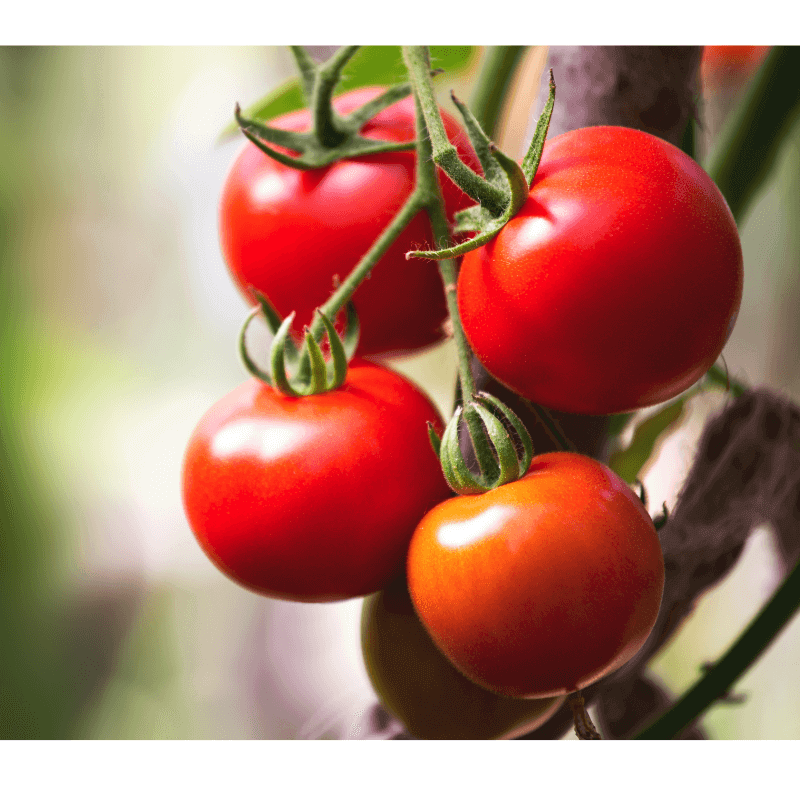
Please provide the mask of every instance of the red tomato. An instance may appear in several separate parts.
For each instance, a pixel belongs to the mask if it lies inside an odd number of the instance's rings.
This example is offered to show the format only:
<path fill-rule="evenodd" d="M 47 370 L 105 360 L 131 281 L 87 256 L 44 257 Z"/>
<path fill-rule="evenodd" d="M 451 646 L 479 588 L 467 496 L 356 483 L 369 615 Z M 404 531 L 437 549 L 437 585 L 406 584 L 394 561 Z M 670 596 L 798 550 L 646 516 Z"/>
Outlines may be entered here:
<path fill-rule="evenodd" d="M 492 242 L 464 256 L 458 286 L 458 303 L 465 332 L 477 356 L 495 378 L 526 398 L 561 411 L 594 415 L 630 411 L 670 399 L 696 382 L 716 361 L 734 325 L 742 296 L 743 278 L 742 251 L 735 223 L 722 194 L 701 167 L 676 147 L 650 134 L 622 127 L 594 127 L 571 131 L 548 141 L 526 204 Z"/>
<path fill-rule="evenodd" d="M 580 690 L 623 665 L 641 648 L 655 623 L 661 601 L 664 579 L 663 559 L 655 528 L 642 504 L 624 482 L 607 467 L 581 454 L 549 453 L 535 457 L 526 477 L 480 495 L 461 496 L 443 501 L 422 519 L 411 541 L 407 564 L 409 590 L 416 610 L 437 646 L 466 677 L 490 690 L 515 697 L 542 698 Z"/>
<path fill-rule="evenodd" d="M 428 439 L 426 421 L 442 430 L 441 418 L 429 399 L 407 379 L 375 364 L 353 362 L 343 387 L 323 394 L 297 398 L 284 397 L 259 380 L 250 379 L 213 406 L 200 421 L 190 440 L 183 465 L 183 500 L 190 526 L 206 554 L 226 575 L 251 590 L 277 598 L 304 601 L 331 601 L 365 595 L 380 589 L 402 566 L 413 529 L 425 512 L 450 493 Z"/>
<path fill-rule="evenodd" d="M 220 209 L 220 231 L 223 254 L 234 279 L 246 296 L 251 285 L 268 297 L 282 317 L 296 310 L 295 331 L 309 323 L 314 309 L 323 304 L 334 290 L 334 276 L 344 279 L 369 249 L 409 196 L 415 185 L 415 151 L 364 156 L 311 171 L 300 171 L 281 165 L 248 142 L 234 163 L 224 186 Z M 442 325 L 448 313 L 436 262 L 421 259 L 405 260 L 406 251 L 433 247 L 430 226 L 423 212 L 410 223 L 353 296 L 361 323 L 360 354 L 395 354 L 425 347 L 444 339 Z M 415 137 L 413 99 L 408 97 L 381 112 L 360 131 L 367 138 L 404 142 Z M 347 93 L 333 100 L 335 108 L 344 115 L 381 93 L 382 88 L 368 87 Z M 444 115 L 445 129 L 463 157 L 476 164 L 466 136 L 451 117 Z M 446 178 L 442 189 L 449 214 L 473 202 Z M 276 119 L 271 125 L 289 130 L 305 130 L 310 126 L 307 109 Z"/>
<path fill-rule="evenodd" d="M 770 50 L 770 46 L 718 46 L 704 46 L 700 69 L 702 84 L 708 88 L 714 89 L 725 83 L 741 83 L 752 75 L 761 64 Z"/>

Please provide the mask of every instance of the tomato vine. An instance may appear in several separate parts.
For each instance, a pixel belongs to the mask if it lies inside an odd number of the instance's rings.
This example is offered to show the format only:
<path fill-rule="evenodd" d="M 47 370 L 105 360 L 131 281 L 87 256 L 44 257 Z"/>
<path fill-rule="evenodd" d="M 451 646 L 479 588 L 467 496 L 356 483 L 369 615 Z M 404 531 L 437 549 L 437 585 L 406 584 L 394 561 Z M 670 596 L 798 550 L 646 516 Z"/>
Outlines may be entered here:
<path fill-rule="evenodd" d="M 242 329 L 239 351 L 253 378 L 208 412 L 193 435 L 184 466 L 184 500 L 194 532 L 211 559 L 228 575 L 253 590 L 284 599 L 324 601 L 382 592 L 369 608 L 380 609 L 391 584 L 404 573 L 419 628 L 454 671 L 478 705 L 499 694 L 527 700 L 568 696 L 579 738 L 598 738 L 580 692 L 635 661 L 657 626 L 666 572 L 658 534 L 639 497 L 606 465 L 577 452 L 550 411 L 610 416 L 672 400 L 703 378 L 720 382 L 716 361 L 735 323 L 742 290 L 742 255 L 733 215 L 711 178 L 688 156 L 651 134 L 620 127 L 581 128 L 547 140 L 556 91 L 554 76 L 528 151 L 520 163 L 501 152 L 489 138 L 523 48 L 491 48 L 479 79 L 473 108 L 452 96 L 472 148 L 435 101 L 429 48 L 402 47 L 408 82 L 336 96 L 339 79 L 358 48 L 344 47 L 320 65 L 301 47 L 292 47 L 308 109 L 275 121 L 234 113 L 253 150 L 243 150 L 223 199 L 221 239 L 233 276 L 255 306 Z M 457 407 L 446 427 L 421 390 L 388 370 L 357 358 L 392 353 L 391 341 L 407 351 L 428 345 L 440 336 L 403 337 L 418 321 L 408 309 L 401 333 L 381 338 L 380 325 L 407 300 L 383 290 L 388 304 L 371 317 L 367 279 L 403 270 L 388 257 L 424 213 L 435 249 L 404 250 L 406 260 L 436 259 L 458 359 Z M 413 168 L 413 178 L 394 197 L 356 256 L 331 243 L 355 237 L 354 210 L 343 191 L 332 208 L 315 205 L 310 222 L 324 232 L 316 245 L 304 234 L 281 234 L 311 208 L 323 179 L 355 164 L 388 167 Z M 797 567 L 761 616 L 699 685 L 639 737 L 676 735 L 745 669 L 798 607 Z M 475 354 L 493 376 L 539 417 L 562 453 L 536 453 L 523 421 L 507 403 L 477 388 L 470 364 Z M 274 333 L 266 371 L 246 348 L 246 326 L 261 313 Z M 260 209 L 250 186 L 266 175 L 296 192 L 291 213 L 274 201 Z M 303 435 L 274 456 L 272 439 L 291 422 Z M 786 69 L 790 59 L 777 47 L 758 78 Z M 680 414 L 682 396 L 649 429 L 670 425 Z M 370 217 L 367 183 L 355 192 L 358 213 Z M 752 187 L 735 188 L 737 216 Z M 718 158 L 711 173 L 735 186 Z M 293 266 L 298 280 L 293 292 L 281 293 Z M 314 300 L 303 297 L 318 262 Z M 294 342 L 296 318 L 302 318 L 303 339 Z M 261 165 L 235 172 L 256 154 Z M 523 706 L 508 705 L 513 720 Z"/>

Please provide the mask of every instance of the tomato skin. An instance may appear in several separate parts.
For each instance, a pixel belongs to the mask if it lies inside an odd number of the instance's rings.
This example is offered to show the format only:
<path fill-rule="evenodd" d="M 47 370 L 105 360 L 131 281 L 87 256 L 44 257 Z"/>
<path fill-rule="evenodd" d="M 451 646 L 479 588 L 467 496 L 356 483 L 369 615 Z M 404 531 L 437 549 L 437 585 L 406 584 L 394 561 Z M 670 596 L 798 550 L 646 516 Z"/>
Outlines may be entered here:
<path fill-rule="evenodd" d="M 401 568 L 414 527 L 427 510 L 450 494 L 427 436 L 428 419 L 441 431 L 441 417 L 424 393 L 404 377 L 372 363 L 352 362 L 342 388 L 323 394 L 297 398 L 284 397 L 256 379 L 250 379 L 214 405 L 201 419 L 188 444 L 183 467 L 183 502 L 190 525 L 206 555 L 229 577 L 253 591 L 276 598 L 310 602 L 338 600 L 366 595 L 380 589 Z"/>
<path fill-rule="evenodd" d="M 415 151 L 379 154 L 341 161 L 320 169 L 301 171 L 277 163 L 248 141 L 235 161 L 224 185 L 220 207 L 220 237 L 223 254 L 235 282 L 251 303 L 255 302 L 249 292 L 251 286 L 268 296 L 282 317 L 296 310 L 295 332 L 308 324 L 315 308 L 325 302 L 334 289 L 334 275 L 344 281 L 408 198 L 415 185 Z M 426 215 L 420 212 L 396 240 L 352 298 L 362 324 L 358 354 L 400 354 L 429 346 L 444 339 L 442 325 L 447 315 L 445 297 L 435 261 L 404 258 L 407 250 L 428 248 L 434 243 Z M 409 97 L 385 109 L 360 131 L 364 137 L 403 142 L 415 138 L 413 99 Z M 378 87 L 366 87 L 335 97 L 333 106 L 343 115 L 384 91 Z M 463 157 L 478 168 L 467 138 L 450 115 L 444 115 L 445 129 Z M 445 177 L 442 189 L 449 215 L 473 202 Z M 303 109 L 269 123 L 288 130 L 304 130 L 309 128 L 309 111 Z"/>
<path fill-rule="evenodd" d="M 440 650 L 470 679 L 494 692 L 516 697 L 541 698 L 568 693 L 586 687 L 626 663 L 643 646 L 657 618 L 663 590 L 664 576 L 663 558 L 655 528 L 644 507 L 626 484 L 607 467 L 581 454 L 549 453 L 535 457 L 526 477 L 483 494 L 451 498 L 434 508 L 422 519 L 411 541 L 407 563 L 408 586 L 417 613 Z"/>
<path fill-rule="evenodd" d="M 403 723 L 411 735 L 419 739 L 485 739 L 514 738 L 537 729 L 553 716 L 563 703 L 562 697 L 532 700 L 504 697 L 488 691 L 464 677 L 437 648 L 416 615 L 403 576 L 378 593 L 365 599 L 362 614 L 361 637 L 366 669 L 373 686 L 384 705 Z"/>
<path fill-rule="evenodd" d="M 497 380 L 527 398 L 560 411 L 596 415 L 629 411 L 666 401 L 695 383 L 715 362 L 732 330 L 741 300 L 743 284 L 742 250 L 735 222 L 720 192 L 702 168 L 673 145 L 646 133 L 626 128 L 602 126 L 571 131 L 546 142 L 543 157 L 525 205 L 492 242 L 464 256 L 458 284 L 458 304 L 465 333 L 478 358 Z"/>

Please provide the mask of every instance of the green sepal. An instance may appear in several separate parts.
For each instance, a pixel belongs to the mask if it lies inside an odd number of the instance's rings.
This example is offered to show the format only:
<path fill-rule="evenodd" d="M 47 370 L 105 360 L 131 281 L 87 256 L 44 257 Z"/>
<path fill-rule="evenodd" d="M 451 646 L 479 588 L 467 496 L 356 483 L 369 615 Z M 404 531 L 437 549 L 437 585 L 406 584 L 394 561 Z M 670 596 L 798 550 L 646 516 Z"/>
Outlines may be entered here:
<path fill-rule="evenodd" d="M 270 349 L 270 362 L 272 381 L 272 385 L 284 395 L 296 397 L 303 393 L 294 389 L 291 385 L 288 378 L 285 361 L 287 340 L 291 338 L 289 333 L 290 327 L 295 317 L 295 312 L 292 312 L 282 323 L 274 337 Z"/>
<path fill-rule="evenodd" d="M 514 160 L 498 149 L 488 138 L 471 111 L 451 94 L 453 100 L 460 112 L 472 144 L 483 169 L 485 186 L 502 191 L 505 198 L 502 213 L 494 214 L 484 202 L 456 213 L 454 233 L 476 232 L 475 236 L 467 241 L 446 249 L 423 251 L 412 251 L 406 254 L 407 259 L 412 257 L 439 260 L 461 256 L 490 242 L 524 205 L 540 161 L 555 102 L 555 83 L 551 69 L 549 96 L 539 120 L 530 146 L 521 166 Z"/>
<path fill-rule="evenodd" d="M 519 417 L 501 401 L 485 393 L 480 393 L 464 407 L 459 406 L 445 429 L 439 449 L 439 456 L 445 478 L 452 489 L 459 494 L 470 494 L 481 493 L 518 479 L 526 474 L 530 466 L 533 450 L 531 439 Z M 469 421 L 468 413 L 473 420 L 468 429 L 478 463 L 480 474 L 476 475 L 468 468 L 461 449 L 459 432 L 462 419 Z M 438 445 L 429 426 L 429 435 L 435 451 Z"/>
<path fill-rule="evenodd" d="M 515 480 L 520 477 L 520 468 L 516 450 L 513 443 L 501 421 L 486 409 L 477 403 L 472 403 L 473 407 L 480 417 L 486 427 L 488 437 L 494 448 L 498 461 L 498 474 L 491 482 L 492 484 L 501 485 Z"/>
<path fill-rule="evenodd" d="M 501 416 L 506 419 L 515 433 L 521 445 L 522 453 L 519 461 L 520 475 L 525 475 L 530 467 L 533 456 L 533 445 L 531 437 L 522 421 L 512 409 L 495 397 L 485 392 L 478 392 L 475 398 L 482 403 L 497 410 Z"/>
<path fill-rule="evenodd" d="M 327 384 L 330 389 L 337 388 L 344 382 L 347 370 L 348 358 L 342 340 L 336 331 L 334 326 L 327 316 L 320 309 L 316 309 L 325 327 L 327 333 L 331 355 L 331 361 L 326 365 L 327 373 Z"/>
<path fill-rule="evenodd" d="M 394 142 L 364 138 L 357 134 L 348 136 L 336 147 L 327 147 L 319 142 L 315 133 L 287 131 L 271 127 L 243 117 L 237 104 L 235 111 L 235 117 L 246 138 L 271 158 L 286 166 L 300 170 L 318 169 L 339 160 L 373 154 L 402 151 L 415 148 L 417 141 Z M 292 156 L 275 149 L 270 144 L 276 144 L 300 154 L 299 156 Z"/>
<path fill-rule="evenodd" d="M 491 217 L 486 210 L 480 207 L 467 219 L 470 226 L 476 220 L 483 220 L 483 227 L 472 239 L 450 248 L 434 251 L 412 251 L 406 254 L 406 259 L 413 257 L 426 258 L 436 260 L 440 260 L 457 257 L 474 250 L 491 241 L 517 212 L 524 202 L 525 197 L 519 197 L 518 175 L 517 170 L 521 174 L 520 166 L 507 157 L 504 161 L 497 160 L 503 168 L 513 164 L 516 170 L 509 170 L 511 174 L 508 181 L 509 186 L 516 186 L 515 191 L 508 190 L 509 201 L 504 213 L 498 218 Z M 461 227 L 464 217 L 459 215 L 457 232 L 474 229 Z"/>
<path fill-rule="evenodd" d="M 493 223 L 494 219 L 489 211 L 482 206 L 476 205 L 456 212 L 454 216 L 454 225 L 453 232 L 457 234 L 461 233 L 476 232 L 482 231 Z"/>
<path fill-rule="evenodd" d="M 431 445 L 438 459 L 440 457 L 441 445 L 441 439 L 435 430 L 433 424 L 429 421 L 427 424 L 428 434 Z"/>
<path fill-rule="evenodd" d="M 349 62 L 337 86 L 337 94 L 368 85 L 391 85 L 407 79 L 399 46 L 368 46 L 362 46 Z M 243 112 L 247 118 L 264 122 L 285 114 L 308 106 L 312 88 L 304 103 L 304 94 L 301 82 L 297 77 L 292 77 L 260 99 L 248 105 Z M 478 48 L 467 46 L 431 46 L 431 61 L 440 68 L 431 71 L 434 75 L 446 71 L 450 74 L 462 72 L 470 67 L 476 56 Z M 219 141 L 224 142 L 239 132 L 239 127 L 233 118 L 220 134 Z"/>
<path fill-rule="evenodd" d="M 252 375 L 268 385 L 273 386 L 273 382 L 271 377 L 268 373 L 263 371 L 251 358 L 246 346 L 246 332 L 252 319 L 257 316 L 260 310 L 259 307 L 254 307 L 249 313 L 240 331 L 238 345 L 240 355 L 248 372 Z"/>
<path fill-rule="evenodd" d="M 506 176 L 511 193 L 510 207 L 511 211 L 509 218 L 517 213 L 524 204 L 527 199 L 529 191 L 529 184 L 521 167 L 515 160 L 509 157 L 495 146 L 492 144 L 490 148 L 495 158 Z"/>
<path fill-rule="evenodd" d="M 496 455 L 486 431 L 486 426 L 482 423 L 481 416 L 477 411 L 473 402 L 468 402 L 463 407 L 462 414 L 472 446 L 480 473 L 480 481 L 482 485 L 488 485 L 494 482 L 500 471 Z"/>
<path fill-rule="evenodd" d="M 322 331 L 312 332 L 318 329 L 306 327 L 302 350 L 298 350 L 289 331 L 296 315 L 294 311 L 283 321 L 267 298 L 254 291 L 259 304 L 249 312 L 239 336 L 239 350 L 246 369 L 255 377 L 286 395 L 295 397 L 332 391 L 342 385 L 346 379 L 348 362 L 354 354 L 358 344 L 359 328 L 358 316 L 352 302 L 347 303 L 347 328 L 343 338 L 339 335 L 330 319 L 321 309 L 316 309 L 319 315 Z M 250 323 L 259 312 L 263 313 L 267 325 L 273 334 L 269 352 L 270 367 L 268 372 L 261 369 L 250 356 L 246 346 L 246 333 Z M 320 335 L 328 334 L 331 358 L 327 362 L 320 346 Z"/>
<path fill-rule="evenodd" d="M 328 387 L 327 380 L 327 366 L 321 348 L 308 327 L 306 327 L 304 333 L 305 343 L 305 347 L 309 357 L 310 372 L 308 390 L 308 394 L 317 394 L 326 391 Z"/>
<path fill-rule="evenodd" d="M 333 91 L 341 76 L 342 69 L 359 48 L 354 46 L 340 48 L 325 64 L 316 64 L 302 47 L 296 46 L 291 48 L 300 72 L 300 82 L 311 117 L 311 130 L 303 132 L 283 130 L 269 125 L 259 119 L 243 115 L 238 103 L 235 108 L 235 120 L 245 137 L 271 158 L 288 167 L 301 170 L 318 169 L 339 160 L 372 154 L 403 151 L 416 148 L 416 141 L 394 142 L 366 138 L 360 135 L 361 128 L 378 113 L 411 93 L 411 83 L 405 82 L 391 87 L 342 118 L 331 105 Z M 291 151 L 287 153 L 275 147 Z"/>
<path fill-rule="evenodd" d="M 445 429 L 441 442 L 440 460 L 445 478 L 451 489 L 459 494 L 478 494 L 486 491 L 486 486 L 470 472 L 463 457 L 460 446 L 459 435 L 459 424 L 464 410 L 459 407 Z"/>
<path fill-rule="evenodd" d="M 254 289 L 253 294 L 257 301 L 270 331 L 275 337 L 282 323 L 281 317 L 266 296 Z M 288 337 L 285 344 L 286 355 L 290 363 L 294 364 L 298 356 L 298 351 L 292 337 Z"/>
<path fill-rule="evenodd" d="M 552 70 L 551 68 L 549 79 L 549 95 L 542 113 L 539 118 L 532 141 L 522 163 L 522 169 L 529 187 L 531 186 L 540 162 L 553 111 L 555 99 L 555 84 Z"/>
<path fill-rule="evenodd" d="M 494 156 L 491 141 L 470 109 L 451 92 L 451 100 L 455 104 L 461 115 L 471 143 L 481 165 L 485 180 L 497 186 L 502 177 L 502 171 Z"/>
<path fill-rule="evenodd" d="M 342 119 L 348 130 L 355 132 L 359 131 L 366 123 L 383 110 L 410 95 L 412 90 L 411 84 L 407 82 L 389 87 L 385 92 L 351 112 Z"/>

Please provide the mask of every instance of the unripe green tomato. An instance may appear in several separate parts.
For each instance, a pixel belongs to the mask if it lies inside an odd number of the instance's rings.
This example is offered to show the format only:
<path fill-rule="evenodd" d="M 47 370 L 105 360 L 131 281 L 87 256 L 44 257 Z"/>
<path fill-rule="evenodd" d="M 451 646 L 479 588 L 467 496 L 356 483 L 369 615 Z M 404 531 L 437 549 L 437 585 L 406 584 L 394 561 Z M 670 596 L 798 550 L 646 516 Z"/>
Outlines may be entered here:
<path fill-rule="evenodd" d="M 530 700 L 499 696 L 479 686 L 463 676 L 437 648 L 416 615 L 403 578 L 402 579 L 365 599 L 362 612 L 361 629 L 362 648 L 367 671 L 375 691 L 388 710 L 402 722 L 413 737 L 420 739 L 491 739 L 512 738 L 534 730 L 551 718 L 565 700 L 564 696 Z"/>

